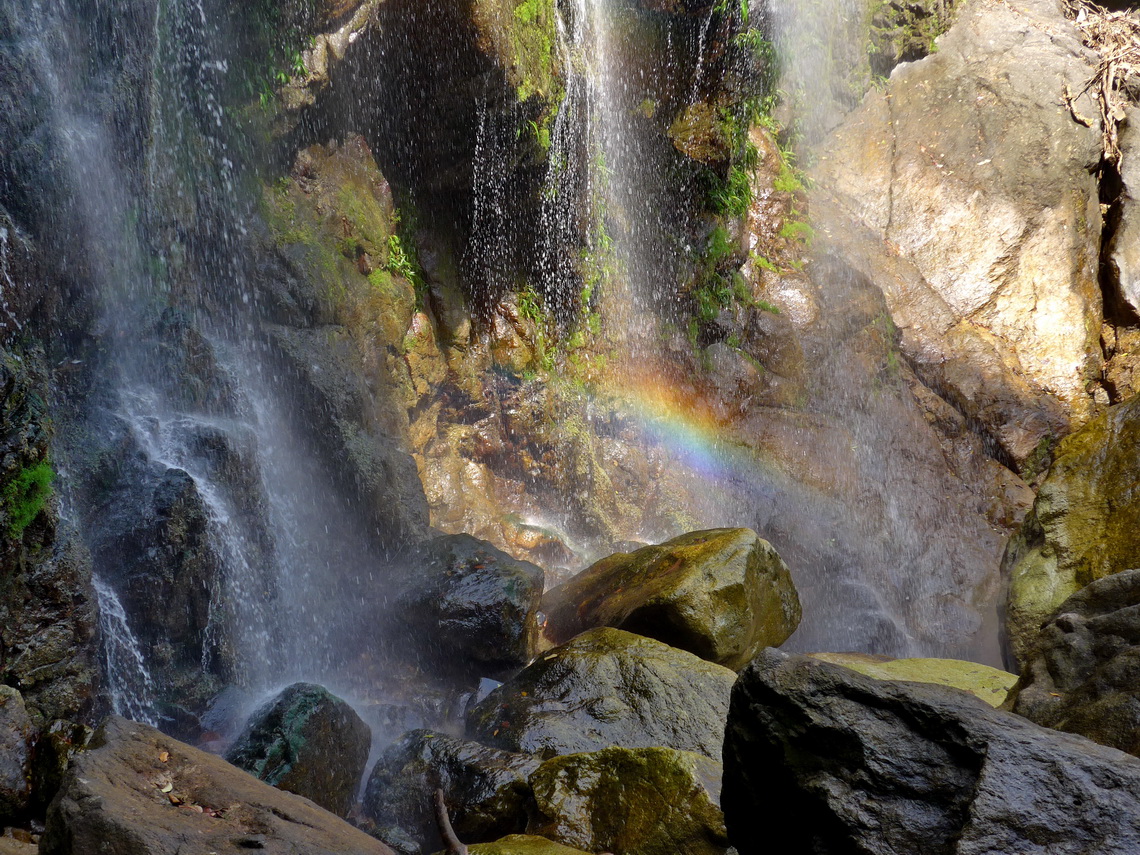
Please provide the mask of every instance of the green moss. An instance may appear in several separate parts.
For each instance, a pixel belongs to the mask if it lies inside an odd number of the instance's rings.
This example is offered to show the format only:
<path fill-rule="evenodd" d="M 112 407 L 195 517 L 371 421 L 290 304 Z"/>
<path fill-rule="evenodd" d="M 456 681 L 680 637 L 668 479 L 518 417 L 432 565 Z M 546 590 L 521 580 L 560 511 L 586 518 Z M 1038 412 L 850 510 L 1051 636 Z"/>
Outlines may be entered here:
<path fill-rule="evenodd" d="M 513 21 L 509 35 L 514 69 L 519 78 L 517 82 L 518 97 L 522 102 L 536 95 L 553 100 L 561 100 L 557 96 L 557 72 L 554 51 L 556 36 L 556 15 L 555 0 L 524 0 L 514 8 Z"/>
<path fill-rule="evenodd" d="M 814 239 L 815 235 L 814 229 L 806 222 L 799 220 L 792 220 L 785 223 L 781 228 L 778 234 L 783 239 L 798 241 L 809 246 Z"/>
<path fill-rule="evenodd" d="M 8 521 L 7 533 L 14 539 L 19 539 L 27 527 L 39 516 L 51 494 L 54 471 L 49 461 L 45 460 L 34 466 L 23 468 L 4 488 L 2 494 L 3 505 Z"/>

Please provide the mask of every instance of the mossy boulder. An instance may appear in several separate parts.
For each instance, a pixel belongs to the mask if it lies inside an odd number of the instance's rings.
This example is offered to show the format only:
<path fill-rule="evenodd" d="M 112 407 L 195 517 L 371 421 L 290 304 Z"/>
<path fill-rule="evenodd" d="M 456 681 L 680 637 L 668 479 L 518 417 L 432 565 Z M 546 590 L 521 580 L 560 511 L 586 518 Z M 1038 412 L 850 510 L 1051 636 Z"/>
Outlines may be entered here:
<path fill-rule="evenodd" d="M 528 830 L 587 851 L 609 851 L 640 855 L 722 855 L 730 845 L 719 804 L 722 772 L 721 764 L 699 754 L 665 748 L 613 748 L 590 753 L 573 754 L 548 760 L 530 777 L 537 809 Z"/>
<path fill-rule="evenodd" d="M 1140 497 L 1135 489 L 1140 480 L 1140 397 L 1113 408 L 1061 442 L 1055 452 L 1051 468 L 1019 533 L 1009 543 L 1002 563 L 1010 585 L 1007 615 L 1008 634 L 1015 655 L 1022 660 L 1041 624 L 1070 596 L 1097 579 L 1140 566 Z"/>
<path fill-rule="evenodd" d="M 371 739 L 370 729 L 348 704 L 316 684 L 298 683 L 289 687 L 254 714 L 225 757 L 229 762 L 273 786 L 306 797 L 338 816 L 346 816 L 355 801 L 356 790 L 366 763 Z"/>
<path fill-rule="evenodd" d="M 633 748 L 661 746 L 697 752 L 719 760 L 728 699 L 736 675 L 730 670 L 654 640 L 611 628 L 597 628 L 584 633 L 566 644 L 550 650 L 471 709 L 467 717 L 467 736 L 506 750 L 541 754 L 544 758 L 614 746 Z"/>
<path fill-rule="evenodd" d="M 929 658 L 891 659 L 863 654 L 841 653 L 815 653 L 813 658 L 839 665 L 877 679 L 931 683 L 953 687 L 970 693 L 994 707 L 1000 707 L 1006 700 L 1017 679 L 1016 675 L 982 664 L 960 660 Z"/>
<path fill-rule="evenodd" d="M 511 835 L 494 842 L 469 846 L 468 850 L 471 855 L 590 855 L 581 850 L 562 845 L 543 837 L 528 835 Z"/>
<path fill-rule="evenodd" d="M 433 809 L 433 795 L 436 788 L 442 788 L 456 835 L 466 843 L 492 841 L 508 834 L 525 831 L 529 793 L 528 777 L 542 762 L 530 755 L 508 752 L 427 730 L 409 731 L 384 751 L 370 775 L 363 799 L 363 814 L 377 826 L 373 833 L 395 848 L 408 851 L 413 843 L 416 852 L 434 852 L 443 846 Z"/>
<path fill-rule="evenodd" d="M 416 644 L 435 662 L 461 669 L 478 671 L 480 675 L 495 675 L 524 665 L 531 657 L 537 632 L 536 618 L 544 581 L 544 571 L 533 563 L 517 560 L 484 541 L 465 534 L 436 537 L 410 554 L 404 562 L 411 568 L 407 584 L 397 603 L 400 619 L 419 636 Z"/>
<path fill-rule="evenodd" d="M 743 667 L 761 648 L 780 646 L 795 630 L 801 617 L 800 602 L 788 569 L 771 545 L 749 529 L 719 529 L 689 533 L 662 544 L 604 558 L 563 585 L 550 591 L 543 599 L 543 609 L 548 617 L 548 634 L 559 643 L 592 626 L 612 626 L 651 637 L 732 669 Z"/>

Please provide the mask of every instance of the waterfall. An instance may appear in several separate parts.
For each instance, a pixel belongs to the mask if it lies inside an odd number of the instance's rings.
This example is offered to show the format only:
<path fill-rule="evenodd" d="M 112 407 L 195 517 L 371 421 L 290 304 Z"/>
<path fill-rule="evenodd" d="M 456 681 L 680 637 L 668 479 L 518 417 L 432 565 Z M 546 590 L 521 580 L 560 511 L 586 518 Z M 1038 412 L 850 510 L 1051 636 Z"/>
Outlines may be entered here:
<path fill-rule="evenodd" d="M 97 574 L 93 580 L 98 602 L 103 660 L 112 711 L 118 715 L 157 727 L 160 721 L 154 707 L 155 686 L 122 605 L 114 589 Z"/>

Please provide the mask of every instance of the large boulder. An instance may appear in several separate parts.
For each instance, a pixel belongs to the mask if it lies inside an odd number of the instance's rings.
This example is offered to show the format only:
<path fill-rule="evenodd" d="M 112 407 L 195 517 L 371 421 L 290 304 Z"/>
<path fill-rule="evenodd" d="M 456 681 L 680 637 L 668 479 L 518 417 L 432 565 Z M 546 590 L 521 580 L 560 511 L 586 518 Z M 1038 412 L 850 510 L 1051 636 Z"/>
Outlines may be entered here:
<path fill-rule="evenodd" d="M 31 794 L 31 742 L 33 734 L 32 724 L 20 693 L 11 687 L 0 685 L 0 826 L 20 821 L 29 806 Z"/>
<path fill-rule="evenodd" d="M 487 842 L 525 830 L 530 789 L 527 778 L 542 762 L 531 755 L 508 752 L 427 730 L 417 730 L 406 733 L 383 753 L 370 774 L 363 799 L 363 814 L 376 825 L 375 834 L 400 851 L 435 852 L 443 846 L 433 808 L 433 795 L 437 788 L 442 789 L 456 835 L 466 843 Z"/>
<path fill-rule="evenodd" d="M 1042 725 L 1084 736 L 1140 757 L 1140 569 L 1132 569 L 1093 582 L 1066 600 L 1035 636 L 1024 657 L 1022 674 L 1011 699 L 1011 710 Z"/>
<path fill-rule="evenodd" d="M 950 686 L 971 693 L 993 707 L 1000 707 L 1007 699 L 1018 678 L 1014 674 L 982 664 L 960 660 L 929 658 L 915 658 L 893 659 L 865 654 L 841 653 L 814 653 L 813 658 L 843 666 L 876 679 L 910 681 Z"/>
<path fill-rule="evenodd" d="M 531 658 L 537 631 L 536 617 L 544 583 L 544 570 L 533 564 L 515 559 L 486 542 L 465 534 L 434 538 L 409 555 L 405 563 L 410 565 L 406 586 L 397 603 L 397 614 L 413 631 L 420 649 L 436 660 L 451 666 L 467 666 L 493 676 L 520 667 Z"/>
<path fill-rule="evenodd" d="M 1007 623 L 1012 650 L 1019 659 L 1024 658 L 1041 624 L 1073 593 L 1097 579 L 1140 565 L 1140 498 L 1134 489 L 1140 478 L 1140 461 L 1135 452 L 1140 439 L 1140 398 L 1114 407 L 1062 442 L 1054 454 L 1054 462 L 1019 533 L 1009 543 L 1003 561 L 1003 573 L 1010 580 Z"/>
<path fill-rule="evenodd" d="M 502 749 L 540 754 L 544 757 L 596 750 L 614 745 L 630 748 L 661 746 L 700 753 L 715 759 L 720 759 L 724 723 L 734 672 L 653 640 L 612 628 L 590 630 L 564 645 L 550 650 L 471 709 L 466 720 L 468 736 Z"/>
<path fill-rule="evenodd" d="M 96 852 L 112 852 L 124 855 L 175 855 L 192 850 L 235 855 L 255 849 L 298 855 L 393 855 L 392 850 L 307 800 L 272 788 L 216 757 L 176 741 L 147 726 L 112 716 L 102 724 L 91 741 L 92 750 L 79 754 L 50 808 L 40 846 L 41 855 L 85 855 Z"/>
<path fill-rule="evenodd" d="M 824 146 L 818 176 L 847 210 L 916 267 L 944 307 L 943 316 L 918 317 L 902 336 L 908 354 L 933 363 L 932 355 L 974 348 L 983 360 L 996 353 L 997 364 L 983 363 L 1013 383 L 1028 381 L 1026 404 L 1038 413 L 1031 430 L 1000 424 L 987 412 L 970 410 L 1014 461 L 1025 461 L 1054 428 L 1057 403 L 1076 424 L 1089 417 L 1092 405 L 1087 384 L 1099 378 L 1102 305 L 1098 276 L 1101 224 L 1097 183 L 1092 171 L 1102 156 L 1099 122 L 1079 123 L 1074 115 L 1098 115 L 1085 84 L 1094 71 L 1075 29 L 1053 0 L 1034 0 L 1012 7 L 974 0 L 960 6 L 956 24 L 938 40 L 938 50 L 922 60 L 897 67 L 883 91 L 873 91 Z M 970 372 L 943 374 L 948 394 L 966 407 L 977 394 Z M 880 282 L 894 313 L 906 298 L 886 280 Z M 1066 90 L 1075 96 L 1072 110 L 1065 102 Z"/>
<path fill-rule="evenodd" d="M 800 603 L 788 569 L 769 543 L 749 529 L 720 529 L 687 534 L 662 544 L 606 557 L 543 597 L 543 610 L 548 618 L 547 634 L 561 644 L 589 627 L 610 626 L 651 637 L 732 669 L 743 667 L 762 647 L 778 647 L 793 633 L 801 618 Z"/>
<path fill-rule="evenodd" d="M 271 785 L 309 798 L 331 812 L 345 817 L 353 806 L 358 785 L 367 761 L 371 739 L 370 728 L 347 703 L 317 684 L 297 683 L 284 690 L 273 700 L 255 713 L 226 755 L 229 762 Z"/>
<path fill-rule="evenodd" d="M 942 686 L 876 680 L 818 660 L 769 650 L 743 671 L 735 688 L 726 733 L 723 805 L 730 836 L 741 855 L 757 855 L 774 851 L 832 853 L 864 852 L 879 855 L 974 855 L 1006 853 L 1100 853 L 1118 855 L 1140 851 L 1140 760 L 1077 736 L 1048 730 L 1013 714 L 994 709 L 969 694 Z"/>
<path fill-rule="evenodd" d="M 547 760 L 531 777 L 536 809 L 529 831 L 587 851 L 610 851 L 638 855 L 724 855 L 729 844 L 720 807 L 722 765 L 700 754 L 664 748 L 631 749 L 612 747 L 597 752 L 574 754 Z"/>

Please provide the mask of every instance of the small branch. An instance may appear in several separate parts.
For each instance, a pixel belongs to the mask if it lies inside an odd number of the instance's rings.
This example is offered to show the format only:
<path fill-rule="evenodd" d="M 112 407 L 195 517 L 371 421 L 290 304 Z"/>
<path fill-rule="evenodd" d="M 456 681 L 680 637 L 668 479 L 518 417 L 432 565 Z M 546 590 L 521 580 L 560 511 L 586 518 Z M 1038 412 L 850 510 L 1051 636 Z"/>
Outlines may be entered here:
<path fill-rule="evenodd" d="M 468 849 L 457 837 L 454 831 L 449 818 L 442 788 L 436 788 L 434 796 L 434 804 L 437 823 L 441 837 L 445 843 L 447 855 L 468 855 Z"/>

